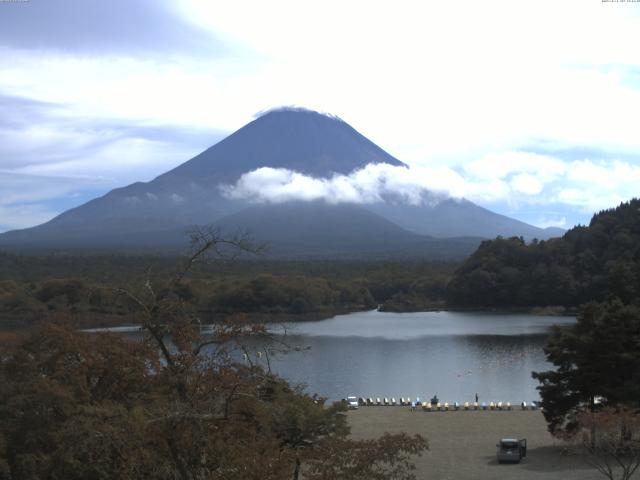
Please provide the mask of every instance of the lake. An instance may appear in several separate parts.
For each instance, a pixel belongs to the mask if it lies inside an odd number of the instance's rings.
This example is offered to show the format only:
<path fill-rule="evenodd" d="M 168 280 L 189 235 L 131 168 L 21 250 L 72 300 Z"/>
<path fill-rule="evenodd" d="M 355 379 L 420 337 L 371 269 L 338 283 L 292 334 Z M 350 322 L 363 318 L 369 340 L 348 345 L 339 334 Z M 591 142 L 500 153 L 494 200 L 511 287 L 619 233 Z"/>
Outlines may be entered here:
<path fill-rule="evenodd" d="M 531 377 L 531 371 L 548 369 L 552 366 L 546 362 L 543 350 L 549 328 L 554 324 L 570 324 L 576 321 L 571 317 L 539 316 L 519 314 L 441 312 L 398 313 L 371 311 L 337 316 L 327 320 L 315 322 L 295 322 L 271 326 L 287 344 L 299 350 L 269 357 L 272 370 L 294 383 L 305 383 L 309 393 L 317 393 L 332 400 L 352 395 L 370 397 L 420 397 L 423 401 L 437 394 L 441 401 L 472 401 L 476 392 L 482 401 L 509 401 L 516 403 L 538 399 L 537 384 Z M 266 365 L 265 354 L 254 360 Z M 254 345 L 255 351 L 260 350 L 261 345 Z"/>

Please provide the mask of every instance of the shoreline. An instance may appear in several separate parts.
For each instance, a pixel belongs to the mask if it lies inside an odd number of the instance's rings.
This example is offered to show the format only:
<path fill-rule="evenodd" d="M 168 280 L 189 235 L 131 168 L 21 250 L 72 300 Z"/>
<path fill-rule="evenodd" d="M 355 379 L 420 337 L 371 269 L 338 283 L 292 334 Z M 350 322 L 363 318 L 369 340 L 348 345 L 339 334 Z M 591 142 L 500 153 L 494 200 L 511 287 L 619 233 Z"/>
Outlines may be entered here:
<path fill-rule="evenodd" d="M 398 310 L 394 309 L 385 309 L 382 304 L 375 308 L 337 309 L 332 311 L 312 312 L 299 314 L 285 313 L 236 313 L 208 315 L 208 320 L 202 325 L 211 325 L 221 322 L 225 318 L 236 315 L 245 315 L 250 323 L 261 324 L 272 324 L 296 322 L 319 322 L 343 315 L 374 311 L 392 313 L 426 313 L 441 312 L 510 314 L 522 314 L 538 316 L 552 316 L 575 317 L 578 313 L 578 309 L 571 309 L 556 306 L 517 308 L 458 308 L 438 307 L 413 310 L 409 309 Z M 126 316 L 118 315 L 109 315 L 92 314 L 88 315 L 93 321 L 83 321 L 79 326 L 81 330 L 104 330 L 140 327 L 140 324 L 126 321 Z M 34 324 L 22 325 L 12 322 L 13 317 L 9 317 L 5 324 L 0 317 L 0 332 L 15 332 L 27 329 Z M 40 321 L 48 321 L 45 315 Z"/>
<path fill-rule="evenodd" d="M 519 307 L 458 307 L 436 306 L 417 309 L 403 309 L 385 308 L 383 303 L 382 308 L 378 308 L 378 311 L 397 313 L 441 312 L 457 312 L 461 313 L 470 312 L 504 314 L 527 314 L 537 316 L 576 316 L 579 312 L 579 307 L 549 306 Z"/>
<path fill-rule="evenodd" d="M 465 313 L 476 313 L 506 315 L 513 314 L 520 315 L 529 315 L 543 317 L 553 316 L 570 317 L 575 317 L 577 312 L 566 310 L 562 313 L 542 307 L 542 310 L 536 309 L 439 309 L 397 311 L 381 309 L 366 309 L 350 310 L 327 313 L 295 314 L 259 314 L 255 316 L 247 314 L 248 322 L 259 325 L 293 323 L 320 322 L 339 316 L 367 312 L 396 313 L 400 314 L 407 313 L 437 313 L 442 312 Z M 89 332 L 108 331 L 118 332 L 133 331 L 140 328 L 141 324 L 125 322 L 113 324 L 105 323 L 99 323 L 94 326 L 84 326 L 81 330 Z M 212 326 L 223 321 L 222 318 L 213 318 L 211 322 L 203 323 L 202 327 Z"/>

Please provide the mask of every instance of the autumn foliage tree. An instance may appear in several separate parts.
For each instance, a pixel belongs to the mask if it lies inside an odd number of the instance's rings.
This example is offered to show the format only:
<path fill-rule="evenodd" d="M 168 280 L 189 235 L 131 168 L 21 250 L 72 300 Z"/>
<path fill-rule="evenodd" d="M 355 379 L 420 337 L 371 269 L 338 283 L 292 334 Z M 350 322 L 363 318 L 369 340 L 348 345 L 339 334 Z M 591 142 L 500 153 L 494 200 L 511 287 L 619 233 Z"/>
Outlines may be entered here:
<path fill-rule="evenodd" d="M 578 415 L 577 422 L 580 427 L 571 438 L 573 442 L 582 452 L 586 453 L 589 464 L 599 471 L 602 475 L 610 480 L 629 480 L 640 467 L 640 412 L 626 408 L 606 408 L 595 412 L 582 412 Z"/>
<path fill-rule="evenodd" d="M 246 339 L 258 336 L 268 341 L 269 333 L 261 326 L 251 325 L 242 318 L 232 317 L 204 331 L 182 288 L 192 266 L 212 252 L 216 255 L 251 248 L 244 238 L 225 239 L 212 229 L 195 232 L 192 252 L 171 279 L 154 282 L 151 273 L 139 290 L 121 289 L 117 293 L 126 299 L 141 325 L 141 335 L 131 339 L 118 334 L 84 334 L 67 325 L 48 322 L 0 346 L 0 480 L 45 479 L 221 479 L 230 480 L 295 478 L 302 473 L 308 479 L 414 478 L 410 458 L 427 448 L 422 436 L 388 435 L 378 440 L 350 441 L 343 404 L 327 405 L 323 398 L 310 396 L 256 364 L 241 361 Z"/>

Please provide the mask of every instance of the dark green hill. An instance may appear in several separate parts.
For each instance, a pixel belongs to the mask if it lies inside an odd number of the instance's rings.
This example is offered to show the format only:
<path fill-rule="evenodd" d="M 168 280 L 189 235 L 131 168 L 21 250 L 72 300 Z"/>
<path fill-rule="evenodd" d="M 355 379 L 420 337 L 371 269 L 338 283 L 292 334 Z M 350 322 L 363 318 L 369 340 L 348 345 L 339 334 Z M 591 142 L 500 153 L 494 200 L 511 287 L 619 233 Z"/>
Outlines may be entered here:
<path fill-rule="evenodd" d="M 482 243 L 479 248 L 455 273 L 448 286 L 448 303 L 455 306 L 494 307 L 559 305 L 576 306 L 589 301 L 601 301 L 610 295 L 617 296 L 627 303 L 638 303 L 640 299 L 640 199 L 634 199 L 617 207 L 594 215 L 588 227 L 582 226 L 573 228 L 560 238 L 526 244 L 521 238 L 500 238 Z"/>

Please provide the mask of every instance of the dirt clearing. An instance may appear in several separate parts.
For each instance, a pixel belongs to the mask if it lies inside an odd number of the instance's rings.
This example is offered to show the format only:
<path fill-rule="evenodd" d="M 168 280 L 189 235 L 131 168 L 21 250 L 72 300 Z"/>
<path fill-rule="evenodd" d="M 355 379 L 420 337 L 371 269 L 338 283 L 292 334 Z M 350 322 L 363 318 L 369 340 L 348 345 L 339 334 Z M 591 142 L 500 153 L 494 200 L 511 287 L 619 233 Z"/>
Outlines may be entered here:
<path fill-rule="evenodd" d="M 386 432 L 393 433 L 406 432 L 410 434 L 420 433 L 428 439 L 430 449 L 415 460 L 418 479 L 438 479 L 463 480 L 467 479 L 528 480 L 560 479 L 565 480 L 587 480 L 604 478 L 585 462 L 584 458 L 567 453 L 563 443 L 553 438 L 547 431 L 541 411 L 462 411 L 434 412 L 412 411 L 407 407 L 362 407 L 348 413 L 353 439 L 373 438 Z M 527 457 L 519 464 L 498 464 L 496 457 L 496 443 L 502 437 L 527 438 Z"/>

